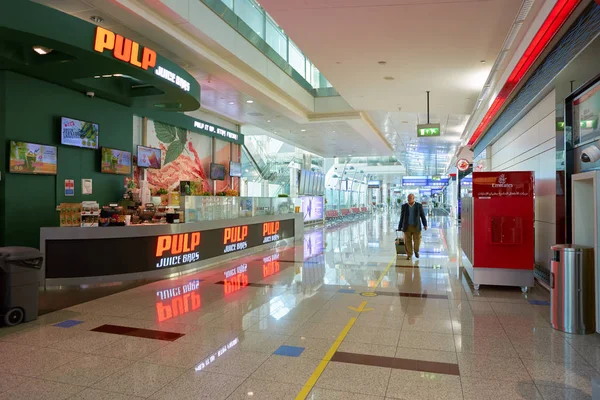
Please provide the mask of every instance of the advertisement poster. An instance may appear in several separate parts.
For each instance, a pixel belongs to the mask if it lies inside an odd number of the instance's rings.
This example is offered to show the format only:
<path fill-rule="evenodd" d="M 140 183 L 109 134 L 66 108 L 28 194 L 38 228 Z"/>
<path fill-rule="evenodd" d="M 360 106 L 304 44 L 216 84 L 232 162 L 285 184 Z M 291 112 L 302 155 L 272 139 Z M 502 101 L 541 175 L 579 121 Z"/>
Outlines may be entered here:
<path fill-rule="evenodd" d="M 62 117 L 61 120 L 61 144 L 66 145 L 87 148 L 94 149 L 98 149 L 98 124 Z"/>
<path fill-rule="evenodd" d="M 310 196 L 306 196 L 301 198 L 302 204 L 302 210 L 304 217 L 304 222 L 323 221 L 323 197 Z"/>
<path fill-rule="evenodd" d="M 92 179 L 82 179 L 82 194 L 85 195 L 91 195 L 92 193 Z"/>
<path fill-rule="evenodd" d="M 107 148 L 102 148 L 102 155 L 101 172 L 105 173 L 118 174 L 122 174 L 124 175 L 131 174 L 132 158 L 130 152 Z"/>
<path fill-rule="evenodd" d="M 65 180 L 65 196 L 74 196 L 75 192 L 74 185 L 74 180 Z"/>
<path fill-rule="evenodd" d="M 28 143 L 11 141 L 10 154 L 10 167 L 9 171 L 12 173 L 37 174 L 48 174 L 53 175 L 57 174 L 57 147 Z"/>
<path fill-rule="evenodd" d="M 187 181 L 201 183 L 201 192 L 213 193 L 213 181 L 210 177 L 210 162 L 227 165 L 230 161 L 230 150 L 235 161 L 239 156 L 240 146 L 221 140 L 216 140 L 214 160 L 211 155 L 212 141 L 211 137 L 191 132 L 185 129 L 156 121 L 149 120 L 147 124 L 147 146 L 160 149 L 162 153 L 162 169 L 149 169 L 146 173 L 146 179 L 150 189 L 153 193 L 160 189 L 175 190 L 180 186 L 180 181 Z M 220 192 L 238 188 L 238 180 L 233 180 L 227 175 L 223 181 L 216 181 L 216 192 Z M 135 179 L 139 181 L 142 173 L 137 169 Z"/>

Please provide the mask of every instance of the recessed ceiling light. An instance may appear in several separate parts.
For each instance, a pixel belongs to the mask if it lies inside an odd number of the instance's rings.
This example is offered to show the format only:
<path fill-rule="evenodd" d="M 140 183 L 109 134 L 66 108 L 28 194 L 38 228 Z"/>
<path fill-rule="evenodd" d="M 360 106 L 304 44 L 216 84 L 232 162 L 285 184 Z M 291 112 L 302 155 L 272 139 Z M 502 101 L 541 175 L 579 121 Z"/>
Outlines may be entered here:
<path fill-rule="evenodd" d="M 379 61 L 378 64 L 383 65 L 387 64 L 387 62 L 385 61 Z"/>
<path fill-rule="evenodd" d="M 251 104 L 255 102 L 252 100 L 247 100 L 246 103 Z"/>
<path fill-rule="evenodd" d="M 230 105 L 234 105 L 236 103 L 232 101 L 231 101 L 227 103 Z"/>
<path fill-rule="evenodd" d="M 484 60 L 479 61 L 482 63 L 480 64 L 484 64 L 487 62 Z"/>
<path fill-rule="evenodd" d="M 91 16 L 90 19 L 91 20 L 96 23 L 101 23 L 105 20 L 102 17 L 98 16 Z"/>
<path fill-rule="evenodd" d="M 272 122 L 270 121 L 272 120 L 267 120 L 268 123 Z"/>
<path fill-rule="evenodd" d="M 301 132 L 306 132 L 306 129 L 301 129 Z"/>
<path fill-rule="evenodd" d="M 391 81 L 395 79 L 396 78 L 389 76 L 387 76 L 382 79 L 386 80 Z"/>
<path fill-rule="evenodd" d="M 37 53 L 41 55 L 45 55 L 50 53 L 54 50 L 52 49 L 41 46 L 33 46 L 33 50 Z"/>

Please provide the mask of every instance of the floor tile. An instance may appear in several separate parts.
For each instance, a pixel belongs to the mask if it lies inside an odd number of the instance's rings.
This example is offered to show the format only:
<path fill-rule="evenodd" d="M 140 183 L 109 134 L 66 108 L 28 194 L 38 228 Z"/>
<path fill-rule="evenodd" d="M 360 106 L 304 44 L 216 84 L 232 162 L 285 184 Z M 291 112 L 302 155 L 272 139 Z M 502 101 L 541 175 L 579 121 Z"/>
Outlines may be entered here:
<path fill-rule="evenodd" d="M 344 391 L 361 394 L 379 396 L 385 396 L 387 384 L 390 378 L 391 369 L 371 366 L 367 366 L 334 362 L 330 362 L 325 369 L 315 385 L 315 387 L 331 390 Z"/>
<path fill-rule="evenodd" d="M 384 400 L 383 397 L 368 395 L 353 393 L 342 391 L 337 391 L 324 389 L 316 387 L 308 394 L 307 400 Z"/>
<path fill-rule="evenodd" d="M 124 339 L 118 335 L 98 332 L 84 331 L 73 337 L 50 344 L 48 347 L 59 350 L 67 350 L 85 353 L 93 353 L 99 349 L 108 345 Z"/>
<path fill-rule="evenodd" d="M 456 352 L 452 351 L 441 351 L 418 349 L 409 348 L 397 347 L 395 357 L 405 359 L 416 360 L 454 364 L 458 364 L 457 356 Z"/>
<path fill-rule="evenodd" d="M 18 356 L 9 361 L 2 364 L 3 371 L 11 374 L 32 377 L 38 377 L 53 369 L 84 356 L 84 353 L 79 353 L 43 348 L 27 353 L 19 357 Z"/>
<path fill-rule="evenodd" d="M 504 358 L 492 357 L 478 354 L 458 353 L 458 361 L 461 377 L 481 378 L 483 379 L 488 378 L 496 380 L 518 382 L 533 383 L 525 367 L 520 360 L 512 358 Z"/>
<path fill-rule="evenodd" d="M 386 397 L 392 399 L 412 400 L 416 399 L 423 400 L 459 400 L 463 399 L 460 377 L 456 376 L 429 373 L 413 371 L 397 370 L 392 370 L 387 390 Z"/>
<path fill-rule="evenodd" d="M 541 394 L 544 400 L 592 400 L 592 396 L 582 390 L 578 389 L 568 388 L 559 388 L 552 386 L 546 386 L 538 385 L 537 388 Z"/>
<path fill-rule="evenodd" d="M 514 339 L 510 339 L 520 358 L 525 359 L 564 363 L 579 363 L 588 364 L 582 355 L 566 341 L 562 339 L 534 340 L 530 339 L 521 340 Z"/>
<path fill-rule="evenodd" d="M 0 364 L 5 363 L 3 362 L 11 361 L 37 349 L 37 347 L 8 342 L 4 342 L 0 341 Z"/>
<path fill-rule="evenodd" d="M 207 346 L 182 344 L 175 342 L 167 345 L 149 354 L 142 359 L 142 361 L 150 363 L 182 368 L 192 368 L 215 352 L 217 349 Z"/>
<path fill-rule="evenodd" d="M 30 346 L 44 347 L 57 342 L 67 339 L 80 333 L 76 330 L 72 329 L 66 329 L 57 327 L 51 326 L 43 326 L 33 327 L 22 332 L 18 332 L 2 337 L 1 341 L 5 341 Z"/>
<path fill-rule="evenodd" d="M 455 351 L 454 339 L 452 335 L 446 335 L 433 333 L 421 332 L 402 331 L 398 343 L 398 347 L 403 347 L 421 349 L 443 351 Z"/>
<path fill-rule="evenodd" d="M 336 339 L 338 337 L 345 327 L 345 325 L 339 325 L 320 323 L 313 323 L 307 322 L 295 332 L 294 332 L 293 336 L 309 337 L 314 338 Z"/>
<path fill-rule="evenodd" d="M 382 328 L 376 328 L 365 326 L 353 326 L 344 339 L 343 341 L 373 344 L 388 346 L 396 346 L 401 332 L 397 330 Z"/>
<path fill-rule="evenodd" d="M 272 318 L 264 318 L 250 327 L 247 331 L 265 332 L 282 335 L 291 335 L 301 327 L 304 323 L 300 321 L 288 320 L 283 319 L 279 320 Z"/>
<path fill-rule="evenodd" d="M 251 377 L 255 379 L 299 385 L 303 386 L 313 373 L 320 361 L 315 359 L 298 357 L 299 358 L 286 357 L 273 355 L 263 363 Z"/>
<path fill-rule="evenodd" d="M 94 385 L 93 388 L 118 393 L 143 397 L 148 397 L 184 373 L 185 369 L 171 367 L 160 365 L 141 362 L 137 362 L 107 377 Z"/>
<path fill-rule="evenodd" d="M 238 376 L 246 378 L 253 374 L 270 356 L 270 354 L 258 352 L 243 351 L 238 348 L 236 348 L 218 357 L 206 367 L 203 370 L 207 372 L 224 374 Z"/>
<path fill-rule="evenodd" d="M 463 335 L 455 335 L 454 338 L 457 352 L 469 353 L 487 355 L 495 357 L 511 357 L 516 358 L 518 355 L 508 337 L 473 336 Z"/>
<path fill-rule="evenodd" d="M 192 370 L 185 373 L 155 393 L 151 398 L 159 400 L 194 400 L 198 399 L 215 400 L 223 400 L 228 398 L 245 379 L 242 377 L 206 372 L 196 372 Z"/>
<path fill-rule="evenodd" d="M 566 364 L 554 363 L 543 361 L 523 360 L 524 364 L 537 386 L 553 386 L 557 387 L 578 389 L 591 395 L 591 378 L 597 375 L 596 370 L 591 366 L 579 364 Z"/>
<path fill-rule="evenodd" d="M 401 316 L 386 314 L 379 314 L 368 312 L 364 313 L 361 313 L 357 319 L 354 325 L 357 327 L 361 326 L 365 326 L 373 328 L 381 328 L 401 330 L 404 320 L 403 315 Z"/>
<path fill-rule="evenodd" d="M 240 350 L 255 352 L 259 352 L 271 354 L 290 337 L 287 335 L 279 335 L 266 332 L 252 332 L 248 331 L 243 333 L 239 338 L 239 343 L 237 346 Z"/>
<path fill-rule="evenodd" d="M 39 379 L 28 378 L 25 382 L 20 385 L 0 394 L 0 399 L 13 400 L 62 400 L 67 399 L 84 389 L 83 387 L 48 381 Z"/>
<path fill-rule="evenodd" d="M 510 382 L 498 380 L 465 377 L 461 377 L 464 400 L 494 399 L 505 400 L 542 400 L 543 398 L 533 383 L 521 382 Z"/>
<path fill-rule="evenodd" d="M 58 367 L 40 376 L 42 379 L 81 386 L 91 386 L 102 379 L 124 368 L 132 363 L 132 361 L 125 360 L 92 355 L 87 355 L 71 362 Z"/>
<path fill-rule="evenodd" d="M 365 343 L 344 341 L 340 345 L 337 351 L 342 352 L 358 354 L 362 354 L 379 356 L 388 357 L 394 357 L 396 350 L 395 346 L 391 346 L 369 343 Z"/>
<path fill-rule="evenodd" d="M 139 360 L 156 351 L 170 344 L 172 342 L 167 341 L 133 337 L 127 337 L 120 340 L 95 350 L 91 353 L 102 355 L 108 357 L 120 358 L 130 360 Z"/>
<path fill-rule="evenodd" d="M 268 399 L 271 400 L 283 400 L 294 399 L 296 396 L 302 389 L 302 385 L 293 385 L 260 380 L 250 378 L 243 382 L 227 399 L 228 400 Z"/>
<path fill-rule="evenodd" d="M 132 396 L 111 392 L 88 388 L 87 388 L 82 391 L 69 398 L 69 400 L 138 400 L 145 399 L 142 397 Z"/>
<path fill-rule="evenodd" d="M 329 338 L 325 339 L 321 338 L 312 338 L 292 336 L 285 341 L 283 345 L 295 346 L 304 348 L 304 350 L 300 356 L 302 358 L 311 358 L 320 360 L 324 358 L 326 354 L 334 343 L 334 339 Z"/>
<path fill-rule="evenodd" d="M 17 387 L 18 386 L 29 380 L 29 378 L 22 376 L 9 374 L 4 372 L 0 372 L 0 393 L 4 392 Z"/>
<path fill-rule="evenodd" d="M 403 331 L 416 331 L 432 333 L 446 334 L 453 335 L 453 325 L 451 320 L 438 319 L 440 320 L 417 318 L 411 318 L 408 316 L 406 316 L 402 328 Z"/>

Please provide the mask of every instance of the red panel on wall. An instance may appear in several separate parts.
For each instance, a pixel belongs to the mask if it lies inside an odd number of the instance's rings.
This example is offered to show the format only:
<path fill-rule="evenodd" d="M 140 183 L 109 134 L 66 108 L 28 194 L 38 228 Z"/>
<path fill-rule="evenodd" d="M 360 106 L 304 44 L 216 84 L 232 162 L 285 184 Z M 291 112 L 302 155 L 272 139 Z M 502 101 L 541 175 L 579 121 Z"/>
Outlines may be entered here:
<path fill-rule="evenodd" d="M 535 257 L 534 208 L 534 172 L 522 172 L 473 172 L 474 221 L 474 268 L 533 269 Z"/>

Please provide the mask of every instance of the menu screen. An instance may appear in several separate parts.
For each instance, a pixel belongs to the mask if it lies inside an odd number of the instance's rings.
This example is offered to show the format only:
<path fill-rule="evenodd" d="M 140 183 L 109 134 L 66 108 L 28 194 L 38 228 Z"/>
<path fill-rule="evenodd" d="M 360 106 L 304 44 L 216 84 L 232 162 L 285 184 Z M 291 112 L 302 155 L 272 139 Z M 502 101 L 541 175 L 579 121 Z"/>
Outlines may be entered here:
<path fill-rule="evenodd" d="M 21 142 L 11 141 L 10 146 L 10 160 L 9 171 L 12 173 L 35 174 L 57 175 L 57 147 L 51 146 Z"/>
<path fill-rule="evenodd" d="M 131 174 L 132 169 L 131 154 L 130 152 L 107 148 L 102 148 L 101 171 L 102 173 L 117 174 L 127 175 Z"/>
<path fill-rule="evenodd" d="M 146 168 L 161 169 L 161 163 L 162 153 L 160 149 L 141 146 L 137 146 L 137 163 L 138 167 Z"/>
<path fill-rule="evenodd" d="M 323 221 L 323 197 L 311 196 L 306 196 L 301 198 L 303 215 L 304 215 L 304 222 Z"/>
<path fill-rule="evenodd" d="M 99 131 L 98 124 L 94 123 L 77 120 L 65 117 L 61 117 L 61 143 L 64 145 L 80 147 L 94 149 L 98 149 L 98 141 Z"/>

